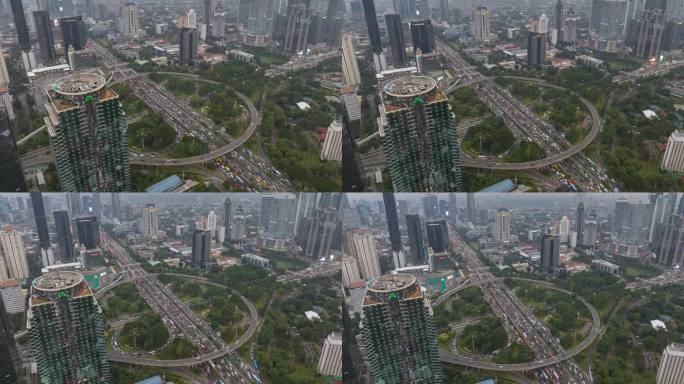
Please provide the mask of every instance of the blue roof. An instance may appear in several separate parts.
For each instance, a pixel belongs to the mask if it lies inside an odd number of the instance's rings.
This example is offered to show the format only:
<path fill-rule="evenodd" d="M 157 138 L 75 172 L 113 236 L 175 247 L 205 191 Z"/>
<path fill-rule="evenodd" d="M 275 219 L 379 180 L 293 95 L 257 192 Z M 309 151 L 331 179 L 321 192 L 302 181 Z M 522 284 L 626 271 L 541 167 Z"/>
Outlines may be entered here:
<path fill-rule="evenodd" d="M 158 374 L 157 376 L 151 377 L 147 379 L 141 380 L 143 381 L 139 381 L 135 384 L 164 384 L 164 382 L 160 376 Z"/>
<path fill-rule="evenodd" d="M 168 192 L 182 185 L 184 181 L 177 175 L 173 175 L 147 188 L 145 191 L 149 193 L 161 193 Z"/>
<path fill-rule="evenodd" d="M 480 192 L 495 192 L 497 193 L 510 192 L 516 188 L 516 186 L 511 179 L 506 179 L 504 180 L 479 191 Z"/>
<path fill-rule="evenodd" d="M 496 384 L 495 380 L 493 379 L 487 379 L 482 381 L 481 381 L 475 384 Z"/>

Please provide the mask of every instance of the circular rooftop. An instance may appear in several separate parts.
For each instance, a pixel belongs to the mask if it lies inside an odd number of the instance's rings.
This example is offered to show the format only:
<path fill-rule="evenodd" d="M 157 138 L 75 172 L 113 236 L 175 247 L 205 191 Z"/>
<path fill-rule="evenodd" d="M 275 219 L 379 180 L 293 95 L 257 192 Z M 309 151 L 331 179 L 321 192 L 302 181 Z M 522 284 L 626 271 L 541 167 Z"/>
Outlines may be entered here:
<path fill-rule="evenodd" d="M 376 292 L 386 292 L 399 291 L 408 287 L 416 283 L 416 279 L 413 275 L 405 274 L 391 274 L 381 276 L 374 279 L 369 282 L 367 288 L 368 290 Z"/>
<path fill-rule="evenodd" d="M 43 275 L 37 278 L 33 281 L 33 287 L 42 291 L 49 292 L 54 292 L 74 287 L 83 281 L 83 276 L 79 273 L 68 271 L 60 271 L 56 272 L 51 272 Z"/>
<path fill-rule="evenodd" d="M 53 85 L 53 90 L 59 94 L 70 96 L 89 95 L 103 88 L 106 84 L 106 79 L 100 75 L 92 73 L 75 73 L 59 79 Z"/>
<path fill-rule="evenodd" d="M 393 97 L 408 98 L 418 96 L 433 90 L 437 86 L 436 82 L 432 78 L 423 76 L 412 76 L 408 77 L 404 77 L 393 80 L 384 85 L 384 92 Z"/>

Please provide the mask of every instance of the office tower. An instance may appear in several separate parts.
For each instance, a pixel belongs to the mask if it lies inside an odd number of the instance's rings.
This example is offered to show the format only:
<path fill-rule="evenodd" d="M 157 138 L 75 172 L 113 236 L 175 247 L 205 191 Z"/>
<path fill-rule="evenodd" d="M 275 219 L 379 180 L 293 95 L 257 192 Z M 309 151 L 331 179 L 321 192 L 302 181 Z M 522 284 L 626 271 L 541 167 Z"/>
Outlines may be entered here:
<path fill-rule="evenodd" d="M 181 64 L 188 65 L 192 65 L 194 61 L 197 57 L 197 50 L 199 42 L 199 31 L 195 28 L 181 28 L 180 33 L 179 59 Z"/>
<path fill-rule="evenodd" d="M 344 80 L 344 84 L 347 85 L 358 86 L 361 82 L 361 78 L 357 60 L 351 33 L 344 33 L 341 35 L 342 57 L 342 67 Z"/>
<path fill-rule="evenodd" d="M 17 34 L 19 45 L 23 52 L 29 51 L 31 47 L 29 31 L 24 11 L 24 6 L 22 0 L 10 0 L 10 6 L 12 11 L 13 19 Z"/>
<path fill-rule="evenodd" d="M 80 200 L 79 193 L 69 192 L 71 193 L 66 193 L 66 199 L 68 212 L 73 216 L 79 215 L 81 212 L 81 204 Z"/>
<path fill-rule="evenodd" d="M 357 281 L 361 279 L 361 277 L 357 261 L 350 257 L 344 257 L 342 260 L 342 275 L 343 285 L 345 288 L 349 288 L 353 282 Z"/>
<path fill-rule="evenodd" d="M 41 57 L 44 63 L 49 63 L 54 61 L 57 57 L 54 45 L 54 41 L 52 29 L 52 24 L 48 11 L 43 10 L 33 12 L 35 27 L 36 25 L 36 32 L 40 49 Z"/>
<path fill-rule="evenodd" d="M 472 10 L 472 20 L 471 33 L 474 39 L 481 41 L 485 41 L 489 40 L 490 30 L 490 14 L 489 10 L 485 7 L 478 7 Z"/>
<path fill-rule="evenodd" d="M 498 242 L 507 242 L 510 240 L 511 228 L 511 212 L 503 209 L 499 209 L 496 213 L 495 220 L 495 240 Z"/>
<path fill-rule="evenodd" d="M 450 21 L 450 16 L 448 0 L 440 0 L 440 18 L 443 23 L 449 23 Z"/>
<path fill-rule="evenodd" d="M 432 317 L 432 310 L 429 301 L 424 295 L 419 284 L 414 276 L 405 274 L 381 276 L 369 282 L 362 307 L 363 313 L 362 336 L 364 348 L 367 354 L 373 380 L 377 383 L 403 383 L 418 382 L 426 384 L 439 384 L 443 382 L 436 336 L 436 332 Z"/>
<path fill-rule="evenodd" d="M 565 25 L 563 33 L 563 43 L 573 44 L 576 42 L 577 36 L 577 18 L 573 7 L 570 7 L 567 13 L 565 20 Z"/>
<path fill-rule="evenodd" d="M 535 69 L 542 69 L 546 62 L 546 34 L 538 33 L 534 32 L 530 32 L 528 38 L 528 67 Z"/>
<path fill-rule="evenodd" d="M 53 212 L 57 236 L 57 244 L 61 254 L 61 261 L 67 263 L 74 261 L 74 249 L 70 223 L 68 213 L 69 212 L 61 210 Z"/>
<path fill-rule="evenodd" d="M 49 102 L 46 106 L 48 113 L 45 121 L 50 139 L 62 191 L 69 192 L 101 191 L 114 192 L 130 191 L 132 187 L 129 166 L 129 159 L 127 125 L 119 95 L 106 85 L 106 78 L 93 73 L 76 73 L 58 80 L 48 92 Z"/>
<path fill-rule="evenodd" d="M 337 209 L 333 207 L 324 207 L 319 205 L 319 207 L 315 209 L 312 216 L 302 218 L 304 230 L 303 233 L 303 244 L 304 256 L 315 259 L 329 258 L 335 237 L 340 224 L 337 217 Z"/>
<path fill-rule="evenodd" d="M 142 210 L 142 233 L 144 238 L 149 239 L 156 239 L 158 235 L 159 229 L 159 209 L 153 204 L 147 204 Z"/>
<path fill-rule="evenodd" d="M 64 52 L 68 57 L 69 47 L 73 47 L 74 51 L 79 51 L 85 49 L 87 41 L 86 32 L 86 27 L 81 16 L 73 16 L 59 19 L 60 28 L 62 33 L 63 39 Z"/>
<path fill-rule="evenodd" d="M 78 235 L 79 243 L 85 246 L 86 249 L 95 249 L 99 247 L 100 243 L 99 223 L 96 217 L 92 216 L 90 217 L 82 217 L 76 219 L 76 226 Z"/>
<path fill-rule="evenodd" d="M 311 12 L 306 2 L 293 2 L 288 5 L 288 19 L 283 47 L 284 51 L 297 54 L 302 54 L 306 52 L 306 45 L 311 23 Z"/>
<path fill-rule="evenodd" d="M 0 271 L 0 280 L 5 280 L 8 278 L 20 280 L 28 279 L 29 275 L 28 265 L 24 243 L 21 235 L 14 227 L 7 225 L 0 229 L 0 243 L 2 246 L 5 267 L 8 273 L 8 276 L 2 276 L 3 271 Z"/>
<path fill-rule="evenodd" d="M 393 62 L 396 64 L 402 64 L 407 61 L 407 57 L 405 49 L 405 44 L 401 18 L 399 14 L 386 14 L 385 19 L 386 25 Z"/>
<path fill-rule="evenodd" d="M 87 17 L 95 19 L 96 17 L 96 11 L 95 0 L 85 0 L 85 13 Z"/>
<path fill-rule="evenodd" d="M 429 194 L 424 196 L 422 200 L 423 206 L 423 210 L 426 219 L 434 219 L 440 217 L 438 196 L 431 194 Z"/>
<path fill-rule="evenodd" d="M 684 130 L 675 130 L 669 137 L 668 141 L 661 165 L 661 169 L 666 171 L 679 172 L 684 171 Z"/>
<path fill-rule="evenodd" d="M 3 167 L 0 167 L 0 190 L 7 192 L 25 192 L 27 189 L 21 164 L 19 152 L 11 127 L 11 123 L 6 111 L 2 110 L 0 102 L 0 163 Z"/>
<path fill-rule="evenodd" d="M 449 194 L 447 213 L 447 222 L 451 224 L 455 223 L 458 217 L 458 207 L 457 203 L 456 194 L 452 193 Z"/>
<path fill-rule="evenodd" d="M 324 376 L 342 377 L 342 339 L 340 334 L 332 332 L 326 339 L 322 348 L 320 357 L 317 368 L 317 373 Z"/>
<path fill-rule="evenodd" d="M 210 255 L 211 233 L 205 230 L 195 230 L 193 235 L 192 256 L 192 260 L 193 264 L 200 265 L 205 263 L 210 262 Z"/>
<path fill-rule="evenodd" d="M 564 14 L 562 0 L 557 0 L 554 17 L 555 27 L 558 41 L 560 42 L 564 41 Z"/>
<path fill-rule="evenodd" d="M 476 222 L 476 212 L 475 199 L 474 201 L 475 196 L 474 193 L 470 192 L 468 193 L 467 194 L 467 203 L 466 207 L 467 217 L 467 222 L 475 224 Z"/>
<path fill-rule="evenodd" d="M 212 234 L 212 236 L 215 234 L 217 226 L 217 216 L 213 210 L 211 210 L 206 219 L 206 225 L 204 229 L 208 231 Z"/>
<path fill-rule="evenodd" d="M 407 228 L 408 238 L 408 245 L 410 249 L 410 258 L 412 265 L 423 265 L 427 263 L 427 254 L 424 246 L 423 233 L 419 215 L 406 215 L 405 219 Z"/>
<path fill-rule="evenodd" d="M 643 245 L 647 243 L 650 231 L 653 212 L 653 204 L 631 203 L 621 199 L 616 201 L 615 208 L 615 213 L 613 223 L 613 231 L 616 235 L 616 240 L 623 243 Z"/>
<path fill-rule="evenodd" d="M 662 233 L 659 237 L 660 241 L 656 246 L 654 250 L 657 258 L 657 263 L 670 267 L 684 264 L 684 218 L 679 212 L 670 214 L 666 222 L 662 228 Z M 680 201 L 680 208 L 682 204 Z"/>
<path fill-rule="evenodd" d="M 107 356 L 107 341 L 104 334 L 104 322 L 102 312 L 91 290 L 80 273 L 61 271 L 49 273 L 39 277 L 33 281 L 29 305 L 27 328 L 32 349 L 36 359 L 40 381 L 44 383 L 90 383 L 109 384 L 111 380 Z"/>
<path fill-rule="evenodd" d="M 460 146 L 456 128 L 456 118 L 452 111 L 447 98 L 437 86 L 435 81 L 428 77 L 417 76 L 396 79 L 386 84 L 381 94 L 380 117 L 383 150 L 388 162 L 391 179 L 396 192 L 421 192 L 430 191 L 455 192 L 463 189 L 460 161 Z"/>
<path fill-rule="evenodd" d="M 121 7 L 120 12 L 119 27 L 119 31 L 123 36 L 128 37 L 136 37 L 139 33 L 139 12 L 138 7 L 134 4 L 130 3 L 126 3 Z"/>
<path fill-rule="evenodd" d="M 120 219 L 122 218 L 121 213 L 121 208 L 120 197 L 118 193 L 112 193 L 111 196 L 112 209 L 112 213 L 113 217 Z"/>
<path fill-rule="evenodd" d="M 575 230 L 577 234 L 577 244 L 580 245 L 584 244 L 583 238 L 584 234 L 584 226 L 585 228 L 584 219 L 584 205 L 581 201 L 577 206 L 576 215 L 576 223 Z"/>
<path fill-rule="evenodd" d="M 368 280 L 377 277 L 381 275 L 379 260 L 373 237 L 370 233 L 357 233 L 353 235 L 353 241 L 356 257 L 361 275 L 363 279 Z"/>
<path fill-rule="evenodd" d="M 38 192 L 32 192 L 30 194 L 37 231 L 39 239 L 39 247 L 42 249 L 46 249 L 50 248 L 50 243 L 47 220 L 42 193 Z"/>
<path fill-rule="evenodd" d="M 430 246 L 434 253 L 438 253 L 447 252 L 449 248 L 449 241 L 448 230 L 446 220 L 438 220 L 436 221 L 430 221 L 426 222 L 426 230 L 428 246 Z"/>
<path fill-rule="evenodd" d="M 7 64 L 5 59 L 4 52 L 0 56 L 0 88 L 7 89 L 9 88 L 10 80 Z M 5 105 L 4 106 L 5 107 L 0 109 L 7 109 L 9 106 Z M 3 101 L 0 105 L 1 108 L 3 106 L 2 104 L 7 104 Z M 0 54 L 2 51 L 2 46 L 0 43 Z"/>
<path fill-rule="evenodd" d="M 543 271 L 552 272 L 559 267 L 560 241 L 560 237 L 558 235 L 548 234 L 544 234 L 541 239 L 540 266 Z"/>
<path fill-rule="evenodd" d="M 419 49 L 424 54 L 433 52 L 434 48 L 434 32 L 432 24 L 430 20 L 421 20 L 419 21 L 414 21 L 410 23 L 410 27 L 414 52 L 415 52 Z"/>
<path fill-rule="evenodd" d="M 558 233 L 561 239 L 561 243 L 566 243 L 570 240 L 569 235 L 570 237 L 570 220 L 567 216 L 563 216 L 560 221 L 559 224 L 559 233 Z"/>
<path fill-rule="evenodd" d="M 15 279 L 9 279 L 4 281 L 0 281 L 0 318 L 3 312 L 10 315 L 17 314 L 23 314 L 26 308 L 25 304 L 26 298 L 21 288 L 21 285 L 19 281 Z"/>
<path fill-rule="evenodd" d="M 204 0 L 203 19 L 205 26 L 206 24 L 207 35 L 207 39 L 210 39 L 212 36 L 212 0 Z"/>
<path fill-rule="evenodd" d="M 650 1 L 642 15 L 639 27 L 639 31 L 635 54 L 639 57 L 645 59 L 659 59 L 666 23 L 665 4 L 659 4 Z"/>
<path fill-rule="evenodd" d="M 611 52 L 617 52 L 624 42 L 627 22 L 628 5 L 626 0 L 593 0 L 590 27 L 592 35 L 595 40 L 595 49 Z"/>
<path fill-rule="evenodd" d="M 363 9 L 368 30 L 368 36 L 370 41 L 370 45 L 373 53 L 378 53 L 382 52 L 381 38 L 377 18 L 374 2 L 373 0 L 362 0 Z"/>
<path fill-rule="evenodd" d="M 383 195 L 383 200 L 390 239 L 392 251 L 401 251 L 402 249 L 401 236 L 399 226 L 399 222 L 395 197 L 393 192 L 385 192 Z"/>
<path fill-rule="evenodd" d="M 684 382 L 684 344 L 672 343 L 667 345 L 663 352 L 658 371 L 656 381 L 657 384 L 676 384 Z"/>
<path fill-rule="evenodd" d="M 664 228 L 670 217 L 676 210 L 677 194 L 675 193 L 666 193 L 664 194 L 658 194 L 655 199 L 654 209 L 651 226 L 649 233 L 649 241 L 652 245 L 657 246 L 661 242 Z"/>
<path fill-rule="evenodd" d="M 335 120 L 328 126 L 327 132 L 321 152 L 320 160 L 342 161 L 342 124 L 339 120 Z"/>
<path fill-rule="evenodd" d="M 232 219 L 229 239 L 235 241 L 239 241 L 243 239 L 246 231 L 246 220 L 244 215 L 242 206 L 238 206 L 236 209 L 235 214 Z"/>
<path fill-rule="evenodd" d="M 224 208 L 223 223 L 225 234 L 225 238 L 230 239 L 231 237 L 231 226 L 233 221 L 232 218 L 232 203 L 230 198 L 226 198 L 224 202 Z"/>
<path fill-rule="evenodd" d="M 197 22 L 197 15 L 193 8 L 191 9 L 187 12 L 186 17 L 186 25 L 183 27 L 189 28 L 193 28 L 193 29 L 198 27 Z"/>

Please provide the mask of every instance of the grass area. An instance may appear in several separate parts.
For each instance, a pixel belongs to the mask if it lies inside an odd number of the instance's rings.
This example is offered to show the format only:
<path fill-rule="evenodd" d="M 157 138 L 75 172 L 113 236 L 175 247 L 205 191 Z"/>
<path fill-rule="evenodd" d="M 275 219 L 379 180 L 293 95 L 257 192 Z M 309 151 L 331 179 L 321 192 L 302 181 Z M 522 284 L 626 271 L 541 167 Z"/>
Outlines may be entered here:
<path fill-rule="evenodd" d="M 507 162 L 514 163 L 525 162 L 537 160 L 544 158 L 545 155 L 543 150 L 535 143 L 526 141 L 520 143 L 520 145 L 511 151 L 503 160 Z"/>
<path fill-rule="evenodd" d="M 263 250 L 261 256 L 267 258 L 271 261 L 272 269 L 276 271 L 281 272 L 289 270 L 294 271 L 305 269 L 308 265 L 307 263 L 301 260 L 287 256 L 286 252 L 271 251 Z"/>
<path fill-rule="evenodd" d="M 457 340 L 458 348 L 462 351 L 472 354 L 489 354 L 502 348 L 506 345 L 508 338 L 506 332 L 500 319 L 494 316 L 490 316 L 483 319 L 477 324 L 467 326 L 462 335 L 458 336 Z"/>
<path fill-rule="evenodd" d="M 492 311 L 481 292 L 480 288 L 476 287 L 469 287 L 460 292 L 455 296 L 434 309 L 434 313 L 433 317 L 436 328 L 438 332 L 445 332 L 449 330 L 449 324 L 459 322 L 467 318 L 487 316 L 493 315 Z"/>
<path fill-rule="evenodd" d="M 176 135 L 174 128 L 164 120 L 161 114 L 157 113 L 151 113 L 140 120 L 128 126 L 129 147 L 136 152 L 141 152 L 148 151 L 157 152 L 166 149 L 174 143 Z"/>
<path fill-rule="evenodd" d="M 132 283 L 124 283 L 119 286 L 115 287 L 108 295 L 104 301 L 105 303 L 103 310 L 105 319 L 115 319 L 128 314 L 136 314 L 150 310 L 146 302 L 138 292 L 137 287 Z"/>
<path fill-rule="evenodd" d="M 463 181 L 465 190 L 471 192 L 476 192 L 506 179 L 511 179 L 530 188 L 528 192 L 538 192 L 540 189 L 535 180 L 531 179 L 527 174 L 514 171 L 500 170 L 492 170 L 473 168 L 463 168 Z"/>
<path fill-rule="evenodd" d="M 630 265 L 623 268 L 625 277 L 629 279 L 641 278 L 646 279 L 658 276 L 662 273 L 658 268 L 650 265 Z"/>
<path fill-rule="evenodd" d="M 123 83 L 120 83 L 113 86 L 114 91 L 119 94 L 120 99 L 119 99 L 123 106 L 124 112 L 128 115 L 135 114 L 146 111 L 147 107 L 142 100 L 135 96 L 133 92 L 127 84 Z"/>
<path fill-rule="evenodd" d="M 171 360 L 188 358 L 196 356 L 198 352 L 195 346 L 184 337 L 176 337 L 175 339 L 160 351 L 156 352 L 155 357 L 161 360 Z"/>
<path fill-rule="evenodd" d="M 521 382 L 517 375 L 493 371 L 489 371 L 454 365 L 448 364 L 443 364 L 442 367 L 444 375 L 444 384 L 476 384 L 487 379 L 495 379 L 497 384 L 515 384 Z"/>
<path fill-rule="evenodd" d="M 484 119 L 484 121 L 475 127 L 469 129 L 463 140 L 462 146 L 464 150 L 475 155 L 498 155 L 503 153 L 510 149 L 513 144 L 515 139 L 512 133 L 501 118 L 492 116 Z"/>
<path fill-rule="evenodd" d="M 516 343 L 512 343 L 500 351 L 493 360 L 495 362 L 501 364 L 509 364 L 524 363 L 534 361 L 535 357 L 534 353 L 527 347 L 523 345 Z"/>
<path fill-rule="evenodd" d="M 492 114 L 488 107 L 480 100 L 474 90 L 469 87 L 466 87 L 455 90 L 449 97 L 449 102 L 457 119 L 464 119 L 481 118 L 493 115 Z"/>
<path fill-rule="evenodd" d="M 170 151 L 165 154 L 171 158 L 183 158 L 201 155 L 210 152 L 207 144 L 198 138 L 190 136 L 183 136 L 179 143 Z"/>
<path fill-rule="evenodd" d="M 226 288 L 220 288 L 180 277 L 161 274 L 158 279 L 163 283 L 169 285 L 172 291 L 184 302 L 188 305 L 191 310 L 209 322 L 213 329 L 217 330 L 228 344 L 238 338 L 243 332 L 247 324 L 240 325 L 241 321 L 247 317 L 247 309 L 241 300 Z"/>
<path fill-rule="evenodd" d="M 191 383 L 176 374 L 160 368 L 135 366 L 120 363 L 110 362 L 110 371 L 112 375 L 112 384 L 131 384 L 148 378 L 157 375 L 163 376 L 167 380 L 177 384 L 189 384 Z"/>
<path fill-rule="evenodd" d="M 130 351 L 153 351 L 163 346 L 169 339 L 169 333 L 158 314 L 147 313 L 136 320 L 125 324 L 119 335 L 118 341 L 122 347 Z"/>
<path fill-rule="evenodd" d="M 595 271 L 585 271 L 556 279 L 555 283 L 562 288 L 571 291 L 587 300 L 597 311 L 601 318 L 602 322 L 606 320 L 611 311 L 616 304 L 625 293 L 624 286 L 624 282 L 620 281 L 616 276 L 606 273 Z"/>

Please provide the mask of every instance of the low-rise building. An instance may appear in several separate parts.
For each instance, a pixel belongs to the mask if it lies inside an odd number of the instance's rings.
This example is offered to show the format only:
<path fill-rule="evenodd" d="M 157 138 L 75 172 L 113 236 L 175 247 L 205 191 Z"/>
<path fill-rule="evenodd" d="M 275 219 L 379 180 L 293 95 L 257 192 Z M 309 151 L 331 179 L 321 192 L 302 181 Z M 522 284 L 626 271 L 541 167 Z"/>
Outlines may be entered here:
<path fill-rule="evenodd" d="M 618 274 L 619 272 L 619 266 L 602 259 L 592 260 L 592 265 L 597 267 L 595 268 L 601 272 L 605 272 L 613 274 Z"/>
<path fill-rule="evenodd" d="M 241 263 L 246 264 L 258 266 L 264 268 L 270 268 L 270 260 L 266 258 L 254 254 L 248 253 L 241 255 Z"/>

